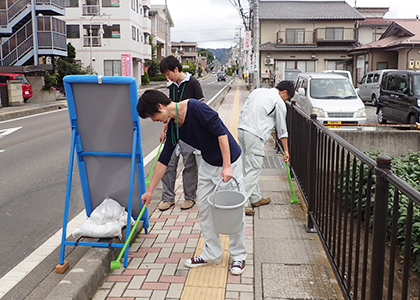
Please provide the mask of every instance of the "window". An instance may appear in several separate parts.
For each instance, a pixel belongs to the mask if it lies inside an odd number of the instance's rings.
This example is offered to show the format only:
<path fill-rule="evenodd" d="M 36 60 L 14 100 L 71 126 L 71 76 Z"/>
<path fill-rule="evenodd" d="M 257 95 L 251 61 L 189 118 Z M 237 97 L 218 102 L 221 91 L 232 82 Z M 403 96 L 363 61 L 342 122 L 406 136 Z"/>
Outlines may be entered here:
<path fill-rule="evenodd" d="M 107 26 L 103 26 L 104 31 L 103 38 L 120 38 L 120 26 L 118 23 L 117 25 Z"/>
<path fill-rule="evenodd" d="M 286 29 L 286 43 L 304 43 L 304 29 Z"/>
<path fill-rule="evenodd" d="M 136 9 L 136 0 L 131 0 L 131 9 L 135 11 Z"/>
<path fill-rule="evenodd" d="M 119 7 L 120 5 L 120 0 L 102 0 L 102 7 Z"/>
<path fill-rule="evenodd" d="M 380 74 L 379 73 L 375 73 L 373 76 L 373 82 L 375 83 L 379 81 Z"/>
<path fill-rule="evenodd" d="M 377 70 L 389 69 L 388 68 L 388 62 L 378 62 L 377 65 Z"/>
<path fill-rule="evenodd" d="M 132 28 L 132 39 L 136 41 L 136 29 L 133 25 Z"/>
<path fill-rule="evenodd" d="M 78 7 L 78 0 L 66 0 L 66 7 Z"/>
<path fill-rule="evenodd" d="M 404 92 L 404 91 L 408 86 L 408 80 L 407 76 L 403 75 L 404 76 L 400 76 L 398 82 L 398 91 L 400 92 Z"/>
<path fill-rule="evenodd" d="M 373 74 L 369 74 L 367 78 L 367 83 L 372 83 L 373 81 Z"/>
<path fill-rule="evenodd" d="M 66 25 L 67 33 L 67 38 L 80 38 L 80 36 L 79 25 Z"/>
<path fill-rule="evenodd" d="M 325 36 L 326 34 L 326 40 L 343 40 L 344 28 L 326 28 Z"/>
<path fill-rule="evenodd" d="M 121 61 L 119 60 L 104 60 L 104 75 L 107 76 L 121 76 Z"/>

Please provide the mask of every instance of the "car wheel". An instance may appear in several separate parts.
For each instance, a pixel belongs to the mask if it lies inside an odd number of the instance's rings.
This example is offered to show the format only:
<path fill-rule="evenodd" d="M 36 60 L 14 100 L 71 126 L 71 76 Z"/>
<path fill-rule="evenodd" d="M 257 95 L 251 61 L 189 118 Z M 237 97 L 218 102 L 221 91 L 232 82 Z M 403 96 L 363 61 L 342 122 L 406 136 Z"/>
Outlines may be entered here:
<path fill-rule="evenodd" d="M 372 97 L 372 104 L 375 108 L 377 106 L 378 102 L 375 94 L 373 94 Z"/>
<path fill-rule="evenodd" d="M 379 108 L 377 114 L 377 119 L 380 124 L 386 124 L 387 122 L 387 121 L 384 117 L 383 113 L 383 109 L 381 108 Z"/>
<path fill-rule="evenodd" d="M 413 113 L 411 116 L 410 114 L 409 120 L 409 124 L 417 124 L 415 123 L 419 120 L 417 120 L 415 115 Z"/>

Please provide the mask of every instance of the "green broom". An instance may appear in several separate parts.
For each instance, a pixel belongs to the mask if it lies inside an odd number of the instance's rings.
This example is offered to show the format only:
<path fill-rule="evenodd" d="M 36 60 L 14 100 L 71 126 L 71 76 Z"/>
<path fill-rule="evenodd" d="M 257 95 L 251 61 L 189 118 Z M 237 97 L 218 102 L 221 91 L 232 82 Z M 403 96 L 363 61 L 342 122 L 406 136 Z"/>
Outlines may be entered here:
<path fill-rule="evenodd" d="M 288 176 L 289 183 L 291 194 L 291 198 L 290 202 L 293 203 L 298 203 L 299 201 L 299 200 L 296 196 L 292 181 L 288 164 L 288 162 L 286 162 L 286 168 Z"/>
<path fill-rule="evenodd" d="M 121 265 L 121 262 L 120 262 L 126 248 L 130 242 L 132 237 L 134 234 L 136 228 L 147 206 L 145 205 L 143 205 L 143 207 L 132 229 L 127 240 L 126 241 L 121 251 L 116 260 L 112 261 L 111 260 L 110 266 L 111 270 L 118 269 L 120 269 Z"/>
<path fill-rule="evenodd" d="M 152 166 L 150 170 L 147 178 L 145 182 L 145 185 L 148 186 L 150 185 L 150 178 L 153 172 L 153 170 L 157 160 L 160 153 L 161 148 L 163 143 L 163 140 L 160 144 L 157 154 L 153 162 Z"/>

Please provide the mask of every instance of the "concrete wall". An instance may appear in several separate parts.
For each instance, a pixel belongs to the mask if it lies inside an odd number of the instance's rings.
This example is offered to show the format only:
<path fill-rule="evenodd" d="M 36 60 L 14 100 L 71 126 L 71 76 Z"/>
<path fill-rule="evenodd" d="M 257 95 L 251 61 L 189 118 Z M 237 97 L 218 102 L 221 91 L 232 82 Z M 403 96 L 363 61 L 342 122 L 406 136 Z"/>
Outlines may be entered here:
<path fill-rule="evenodd" d="M 365 151 L 374 152 L 378 150 L 382 153 L 391 156 L 397 157 L 411 151 L 420 151 L 420 132 L 412 130 L 391 130 L 389 131 L 336 131 L 336 133 L 348 142 L 360 150 Z"/>

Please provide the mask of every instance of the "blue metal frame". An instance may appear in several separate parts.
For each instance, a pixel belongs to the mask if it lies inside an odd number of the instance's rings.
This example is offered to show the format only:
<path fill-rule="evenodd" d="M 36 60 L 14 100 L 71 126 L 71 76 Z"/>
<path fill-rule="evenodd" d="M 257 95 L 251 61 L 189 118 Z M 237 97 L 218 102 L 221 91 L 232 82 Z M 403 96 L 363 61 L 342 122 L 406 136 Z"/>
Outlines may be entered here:
<path fill-rule="evenodd" d="M 90 195 L 85 162 L 83 158 L 85 156 L 118 157 L 131 157 L 129 195 L 127 222 L 126 241 L 130 235 L 131 227 L 132 205 L 134 184 L 136 168 L 138 177 L 139 193 L 141 196 L 145 191 L 145 179 L 142 148 L 141 147 L 140 124 L 139 117 L 136 109 L 137 103 L 137 89 L 135 77 L 105 77 L 94 75 L 71 75 L 64 78 L 64 85 L 66 93 L 72 133 L 69 162 L 65 206 L 63 220 L 62 240 L 60 254 L 60 264 L 64 264 L 65 246 L 115 247 L 122 248 L 124 243 L 79 242 L 71 241 L 66 241 L 68 217 L 70 202 L 71 185 L 75 151 L 76 151 L 80 177 L 85 207 L 87 216 L 91 216 L 92 206 Z M 81 138 L 78 131 L 77 120 L 77 115 L 72 86 L 73 83 L 83 83 L 129 85 L 131 115 L 133 123 L 133 136 L 132 153 L 99 152 L 84 152 L 82 146 Z M 147 207 L 141 218 L 146 233 L 148 234 L 149 222 Z M 126 247 L 124 258 L 124 267 L 127 267 L 129 247 Z M 143 205 L 140 200 L 140 206 L 142 209 Z"/>

